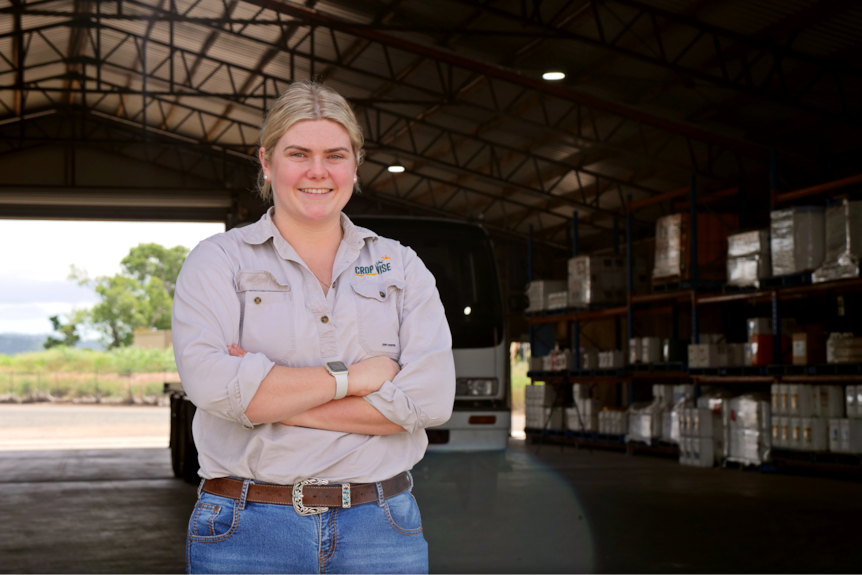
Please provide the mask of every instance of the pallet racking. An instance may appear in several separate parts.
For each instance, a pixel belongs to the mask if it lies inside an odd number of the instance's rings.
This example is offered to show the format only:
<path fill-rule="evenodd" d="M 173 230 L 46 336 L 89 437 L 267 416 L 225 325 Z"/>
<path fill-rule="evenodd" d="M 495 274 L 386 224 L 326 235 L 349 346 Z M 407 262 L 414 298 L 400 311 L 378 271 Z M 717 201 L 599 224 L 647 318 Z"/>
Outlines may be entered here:
<path fill-rule="evenodd" d="M 781 324 L 783 304 L 815 297 L 826 298 L 862 293 L 862 277 L 811 284 L 811 273 L 771 278 L 756 288 L 741 288 L 699 281 L 697 255 L 697 204 L 739 195 L 739 188 L 735 187 L 698 198 L 696 180 L 693 176 L 690 186 L 641 200 L 628 202 L 625 222 L 626 245 L 627 299 L 625 305 L 599 309 L 568 309 L 535 313 L 527 315 L 532 343 L 534 328 L 543 324 L 564 322 L 568 326 L 575 368 L 564 372 L 528 372 L 531 382 L 541 381 L 556 386 L 574 383 L 627 384 L 629 403 L 635 398 L 635 385 L 640 382 L 658 381 L 695 384 L 696 397 L 702 385 L 744 387 L 766 390 L 774 383 L 803 383 L 820 384 L 862 382 L 862 364 L 795 365 L 781 363 Z M 773 326 L 773 365 L 762 366 L 707 368 L 690 368 L 683 363 L 665 364 L 636 364 L 617 369 L 581 369 L 580 336 L 582 323 L 613 320 L 617 349 L 621 349 L 621 320 L 625 320 L 628 341 L 635 337 L 635 318 L 651 314 L 671 314 L 675 340 L 677 335 L 678 315 L 683 306 L 691 313 L 691 343 L 698 343 L 701 311 L 723 304 L 768 305 Z M 648 294 L 634 295 L 634 274 L 632 221 L 635 210 L 687 195 L 690 221 L 689 247 L 691 260 L 691 277 L 672 284 L 665 284 Z M 816 454 L 776 448 L 776 466 L 862 471 L 862 457 L 843 454 Z M 778 193 L 773 163 L 771 204 L 773 208 L 817 195 L 830 194 L 862 183 L 862 174 L 790 192 Z M 550 439 L 575 445 L 619 449 L 619 440 L 600 438 L 598 433 L 588 438 L 581 432 L 565 430 L 550 437 L 546 430 L 528 430 L 527 437 L 533 441 Z M 577 211 L 573 214 L 572 255 L 578 256 Z M 642 445 L 637 450 L 666 455 L 670 447 Z M 529 279 L 533 280 L 532 240 L 529 242 Z M 618 233 L 615 233 L 614 254 L 619 255 Z"/>

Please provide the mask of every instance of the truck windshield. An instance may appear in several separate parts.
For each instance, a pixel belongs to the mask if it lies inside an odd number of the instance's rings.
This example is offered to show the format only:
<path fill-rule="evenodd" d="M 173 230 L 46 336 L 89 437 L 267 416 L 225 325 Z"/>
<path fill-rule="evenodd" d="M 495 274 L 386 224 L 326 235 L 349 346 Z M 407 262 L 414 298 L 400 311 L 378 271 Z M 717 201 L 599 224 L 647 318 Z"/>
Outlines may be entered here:
<path fill-rule="evenodd" d="M 394 239 L 414 249 L 435 278 L 453 338 L 453 349 L 491 347 L 499 344 L 503 335 L 503 321 L 499 287 L 493 249 L 485 232 L 477 226 L 444 220 L 355 216 L 351 218 L 356 225 L 365 227 L 384 237 Z"/>

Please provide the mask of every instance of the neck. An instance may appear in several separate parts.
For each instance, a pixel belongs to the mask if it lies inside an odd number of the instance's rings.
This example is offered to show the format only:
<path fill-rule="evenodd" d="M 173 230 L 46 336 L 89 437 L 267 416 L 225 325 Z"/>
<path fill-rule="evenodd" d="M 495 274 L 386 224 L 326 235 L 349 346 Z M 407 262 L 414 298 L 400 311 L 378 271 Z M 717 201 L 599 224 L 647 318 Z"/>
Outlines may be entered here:
<path fill-rule="evenodd" d="M 283 209 L 279 210 L 276 206 L 272 219 L 275 226 L 283 238 L 304 258 L 303 252 L 310 248 L 323 253 L 330 249 L 335 253 L 343 237 L 343 230 L 341 224 L 340 213 L 334 218 L 318 222 L 309 222 L 292 218 Z"/>

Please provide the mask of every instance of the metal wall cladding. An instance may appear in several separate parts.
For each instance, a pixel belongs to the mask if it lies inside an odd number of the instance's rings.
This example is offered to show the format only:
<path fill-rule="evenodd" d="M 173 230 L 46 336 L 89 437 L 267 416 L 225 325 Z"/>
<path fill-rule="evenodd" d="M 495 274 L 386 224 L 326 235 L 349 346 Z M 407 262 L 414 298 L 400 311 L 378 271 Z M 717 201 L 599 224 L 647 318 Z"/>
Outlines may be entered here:
<path fill-rule="evenodd" d="M 858 277 L 860 273 L 860 256 L 862 256 L 862 201 L 850 201 L 846 198 L 827 208 L 825 216 L 825 263 L 813 273 L 812 279 L 815 283 L 820 282 L 852 277 Z"/>
<path fill-rule="evenodd" d="M 772 272 L 774 276 L 788 275 L 815 269 L 823 263 L 825 255 L 824 209 L 819 206 L 798 206 L 771 212 L 771 234 Z"/>

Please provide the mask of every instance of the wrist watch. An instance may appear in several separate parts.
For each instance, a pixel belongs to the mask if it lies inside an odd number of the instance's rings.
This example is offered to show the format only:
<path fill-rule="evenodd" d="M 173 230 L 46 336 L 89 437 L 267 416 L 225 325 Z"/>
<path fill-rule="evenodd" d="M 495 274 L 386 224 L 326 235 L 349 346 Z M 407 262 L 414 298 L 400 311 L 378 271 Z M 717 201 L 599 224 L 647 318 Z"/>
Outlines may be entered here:
<path fill-rule="evenodd" d="M 348 370 L 344 363 L 340 361 L 336 361 L 334 362 L 328 362 L 325 364 L 325 368 L 331 375 L 335 377 L 336 383 L 336 393 L 333 399 L 342 399 L 347 395 L 348 387 Z"/>

